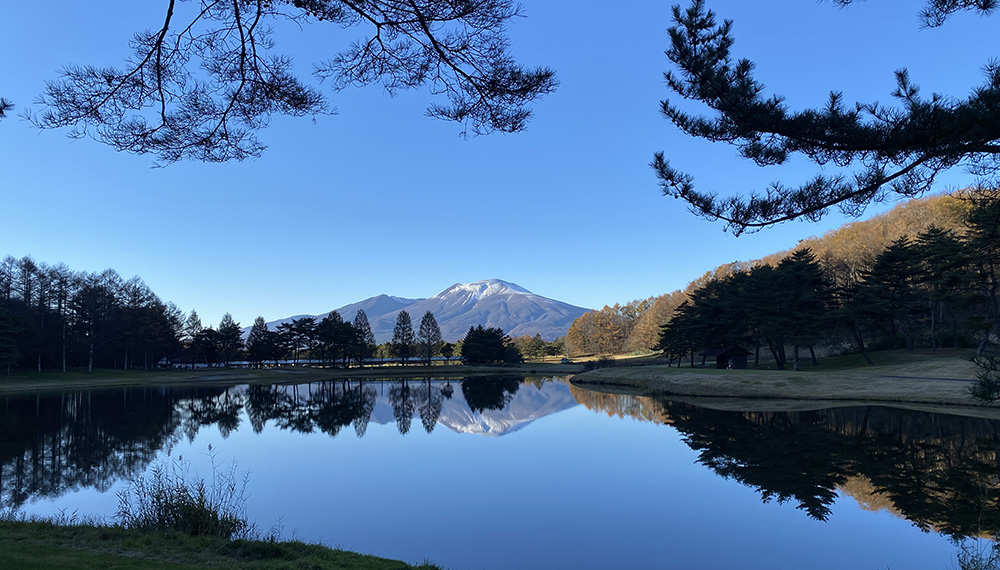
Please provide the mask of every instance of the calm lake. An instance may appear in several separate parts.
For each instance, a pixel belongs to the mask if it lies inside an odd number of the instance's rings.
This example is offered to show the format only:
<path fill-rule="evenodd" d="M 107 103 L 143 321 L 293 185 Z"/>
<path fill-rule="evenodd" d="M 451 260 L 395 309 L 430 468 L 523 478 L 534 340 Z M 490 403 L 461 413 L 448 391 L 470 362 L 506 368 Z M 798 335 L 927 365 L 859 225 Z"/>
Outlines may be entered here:
<path fill-rule="evenodd" d="M 248 472 L 247 512 L 261 530 L 278 529 L 281 535 L 416 563 L 429 560 L 452 570 L 659 568 L 714 568 L 947 569 L 957 567 L 955 537 L 1000 534 L 1000 422 L 878 407 L 854 407 L 805 412 L 727 412 L 651 398 L 590 392 L 557 378 L 478 378 L 468 380 L 352 381 L 272 386 L 134 388 L 0 396 L 0 505 L 42 515 L 79 513 L 110 517 L 118 507 L 117 493 L 152 465 L 181 461 L 191 473 L 210 480 L 213 469 Z"/>

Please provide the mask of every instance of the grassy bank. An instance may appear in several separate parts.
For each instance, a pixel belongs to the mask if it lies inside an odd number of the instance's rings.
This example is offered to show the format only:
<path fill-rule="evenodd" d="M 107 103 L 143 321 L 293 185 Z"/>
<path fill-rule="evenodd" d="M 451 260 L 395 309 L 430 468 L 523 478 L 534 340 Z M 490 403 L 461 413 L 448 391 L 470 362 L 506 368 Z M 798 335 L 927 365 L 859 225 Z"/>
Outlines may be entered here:
<path fill-rule="evenodd" d="M 0 520 L 0 568 L 31 570 L 59 570 L 67 568 L 92 570 L 116 569 L 191 570 L 204 568 L 266 570 L 276 569 L 423 570 L 441 570 L 438 566 L 427 564 L 413 566 L 402 562 L 297 542 L 281 542 L 262 540 L 227 540 L 219 537 L 199 536 L 192 537 L 178 532 L 149 532 L 106 526 L 57 525 L 51 522 L 37 522 Z"/>
<path fill-rule="evenodd" d="M 976 415 L 1000 416 L 1000 407 L 987 405 L 970 397 L 969 387 L 976 376 L 976 367 L 965 358 L 970 351 L 946 349 L 933 353 L 928 350 L 873 352 L 874 366 L 866 365 L 859 355 L 825 359 L 817 366 L 805 366 L 801 371 L 759 369 L 737 370 L 719 370 L 711 368 L 678 368 L 659 365 L 600 369 L 573 376 L 572 383 L 591 389 L 677 397 L 698 403 L 727 408 L 783 409 L 867 403 L 902 404 L 912 407 L 978 408 Z M 733 399 L 751 400 L 740 405 L 727 400 Z M 804 402 L 804 405 L 790 406 L 788 402 Z"/>
<path fill-rule="evenodd" d="M 447 377 L 456 378 L 499 375 L 538 375 L 545 376 L 571 374 L 582 370 L 582 366 L 547 363 L 525 363 L 516 365 L 484 366 L 451 365 L 445 366 L 390 366 L 342 369 L 301 366 L 289 366 L 262 370 L 214 368 L 210 369 L 145 371 L 97 370 L 89 374 L 84 371 L 69 371 L 65 373 L 57 371 L 23 372 L 0 378 L 0 393 L 97 387 L 186 384 L 229 385 L 251 383 L 299 383 L 351 378 L 393 378 L 404 379 L 408 378 Z"/>

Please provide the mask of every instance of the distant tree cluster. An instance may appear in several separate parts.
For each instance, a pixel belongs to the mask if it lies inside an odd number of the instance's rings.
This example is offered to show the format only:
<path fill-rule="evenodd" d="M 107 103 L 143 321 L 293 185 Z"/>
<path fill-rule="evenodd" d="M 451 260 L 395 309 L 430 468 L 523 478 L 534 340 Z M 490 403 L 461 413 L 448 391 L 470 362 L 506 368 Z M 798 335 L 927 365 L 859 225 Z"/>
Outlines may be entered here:
<path fill-rule="evenodd" d="M 471 327 L 462 341 L 461 354 L 464 360 L 470 364 L 514 363 L 522 361 L 522 356 L 513 340 L 506 336 L 502 329 L 495 327 L 485 328 L 481 325 L 475 327 Z"/>
<path fill-rule="evenodd" d="M 738 345 L 753 351 L 753 362 L 779 366 L 795 365 L 797 348 L 805 350 L 821 346 L 841 352 L 854 350 L 866 355 L 869 348 L 967 346 L 983 351 L 996 331 L 998 316 L 1000 217 L 996 191 L 979 190 L 912 201 L 870 220 L 853 223 L 821 237 L 803 240 L 795 251 L 777 253 L 757 261 L 723 264 L 694 281 L 685 290 L 588 313 L 573 323 L 566 341 L 570 354 L 612 354 L 654 348 L 673 360 L 710 349 Z"/>
<path fill-rule="evenodd" d="M 828 329 L 831 317 L 829 311 L 832 295 L 832 289 L 811 252 L 803 248 L 779 263 L 777 267 L 762 265 L 750 271 L 736 273 L 726 278 L 712 281 L 696 291 L 676 309 L 671 319 L 663 326 L 658 347 L 666 357 L 693 355 L 696 350 L 748 345 L 755 348 L 755 364 L 759 364 L 761 346 L 766 346 L 778 367 L 784 368 L 788 359 L 785 346 L 793 346 L 793 365 L 798 368 L 798 347 L 813 347 Z"/>
<path fill-rule="evenodd" d="M 246 358 L 258 367 L 270 361 L 277 365 L 279 361 L 291 359 L 294 365 L 301 359 L 316 361 L 325 366 L 347 366 L 353 362 L 361 362 L 373 355 L 376 347 L 369 323 L 363 310 L 359 310 L 353 322 L 346 322 L 337 311 L 333 311 L 317 322 L 315 317 L 305 317 L 278 325 L 275 330 L 269 330 L 262 316 L 257 318 L 246 341 Z"/>
<path fill-rule="evenodd" d="M 811 348 L 820 342 L 834 346 L 851 345 L 869 361 L 868 347 L 895 348 L 975 346 L 981 354 L 997 329 L 1000 258 L 1000 206 L 993 196 L 969 195 L 970 205 L 961 233 L 932 225 L 914 237 L 901 236 L 874 257 L 869 266 L 850 279 L 841 274 L 825 272 L 808 248 L 801 249 L 774 266 L 762 265 L 706 283 L 692 294 L 664 326 L 659 346 L 666 356 L 678 356 L 700 350 L 734 344 L 754 347 L 758 361 L 760 348 L 766 346 L 779 369 L 787 365 L 786 346 L 792 347 L 796 366 L 799 347 Z"/>
<path fill-rule="evenodd" d="M 423 359 L 424 363 L 429 365 L 435 356 L 441 356 L 450 357 L 453 352 L 453 345 L 443 342 L 439 326 L 432 312 L 427 310 L 421 320 L 418 330 L 414 331 L 411 317 L 407 311 L 401 310 L 397 315 L 396 323 L 394 327 L 392 339 L 378 350 L 383 358 L 394 358 L 405 364 L 412 356 L 419 356 Z"/>
<path fill-rule="evenodd" d="M 635 300 L 623 305 L 606 306 L 600 310 L 586 313 L 572 323 L 565 340 L 566 353 L 574 355 L 616 354 L 650 351 L 657 343 L 660 325 L 667 320 L 686 295 L 678 291 L 670 294 L 639 300 Z"/>
<path fill-rule="evenodd" d="M 514 344 L 523 357 L 529 359 L 537 359 L 564 354 L 565 350 L 565 341 L 562 339 L 556 339 L 552 341 L 545 341 L 538 333 L 533 336 L 529 335 L 523 335 L 513 339 Z"/>
<path fill-rule="evenodd" d="M 161 366 L 190 365 L 227 366 L 238 360 L 257 366 L 289 360 L 294 364 L 306 359 L 327 366 L 347 366 L 375 356 L 378 348 L 365 312 L 360 309 L 352 322 L 345 322 L 335 310 L 318 321 L 313 317 L 297 318 L 270 331 L 263 317 L 257 317 L 245 341 L 241 325 L 227 312 L 217 326 L 206 326 L 194 309 L 188 315 L 172 303 L 162 301 L 138 276 L 126 281 L 111 269 L 98 273 L 74 272 L 63 264 L 49 266 L 27 257 L 18 259 L 8 256 L 0 262 L 0 374 L 9 374 L 11 368 L 53 369 L 86 368 L 152 369 Z M 435 318 L 427 312 L 418 338 L 410 330 L 405 352 L 418 347 L 427 358 L 438 353 L 450 356 L 454 346 L 441 341 Z M 405 350 L 400 343 L 395 343 L 396 351 Z"/>
<path fill-rule="evenodd" d="M 112 270 L 95 273 L 77 272 L 62 264 L 50 266 L 27 257 L 19 259 L 8 256 L 0 262 L 0 369 L 7 374 L 13 365 L 33 369 L 77 367 L 131 368 L 153 368 L 163 359 L 170 361 L 180 353 L 186 316 L 173 303 L 163 302 L 138 276 L 125 280 Z"/>

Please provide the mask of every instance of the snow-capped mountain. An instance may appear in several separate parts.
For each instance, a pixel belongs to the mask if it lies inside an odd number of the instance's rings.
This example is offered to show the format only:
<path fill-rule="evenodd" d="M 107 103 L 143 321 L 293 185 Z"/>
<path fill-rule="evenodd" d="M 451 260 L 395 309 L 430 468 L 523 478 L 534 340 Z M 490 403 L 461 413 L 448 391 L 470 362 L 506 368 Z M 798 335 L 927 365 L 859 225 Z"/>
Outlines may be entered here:
<path fill-rule="evenodd" d="M 452 342 L 464 337 L 470 327 L 481 325 L 488 327 L 499 327 L 512 337 L 538 334 L 547 341 L 565 335 L 574 320 L 589 310 L 537 295 L 516 284 L 498 279 L 490 279 L 466 284 L 456 283 L 432 297 L 424 299 L 406 299 L 383 294 L 335 309 L 345 321 L 353 321 L 359 309 L 364 309 L 377 342 L 385 342 L 391 339 L 398 313 L 403 309 L 408 312 L 416 330 L 426 310 L 432 312 L 441 330 L 443 339 Z M 272 329 L 279 324 L 309 315 L 301 315 L 267 323 Z M 329 313 L 314 316 L 319 321 Z"/>
<path fill-rule="evenodd" d="M 455 284 L 430 298 L 418 301 L 400 309 L 408 311 L 416 329 L 425 311 L 432 311 L 441 330 L 443 339 L 452 342 L 464 337 L 471 326 L 499 327 L 512 337 L 539 334 L 544 340 L 550 340 L 566 334 L 573 321 L 589 310 L 534 294 L 519 285 L 497 279 L 491 279 L 471 283 Z M 369 314 L 369 319 L 376 337 L 380 342 L 390 340 L 399 310 L 381 315 L 374 319 Z"/>

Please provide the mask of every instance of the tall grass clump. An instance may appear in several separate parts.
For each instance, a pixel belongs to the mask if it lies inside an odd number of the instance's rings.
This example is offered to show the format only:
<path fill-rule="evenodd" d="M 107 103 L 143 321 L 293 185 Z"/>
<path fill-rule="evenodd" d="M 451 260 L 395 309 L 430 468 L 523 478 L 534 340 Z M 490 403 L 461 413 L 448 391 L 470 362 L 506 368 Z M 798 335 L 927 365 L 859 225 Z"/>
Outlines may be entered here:
<path fill-rule="evenodd" d="M 127 489 L 118 494 L 119 506 L 115 518 L 118 524 L 124 528 L 156 531 L 173 530 L 192 536 L 206 535 L 227 538 L 250 539 L 256 536 L 254 524 L 247 520 L 245 506 L 248 475 L 238 476 L 234 463 L 228 470 L 220 471 L 212 456 L 212 484 L 188 476 L 189 465 L 180 459 L 168 465 L 156 464 L 145 474 L 135 478 Z"/>
<path fill-rule="evenodd" d="M 953 541 L 959 549 L 957 556 L 958 570 L 998 570 L 1000 566 L 1000 545 L 997 541 L 997 536 L 992 539 L 970 538 L 954 539 Z"/>

